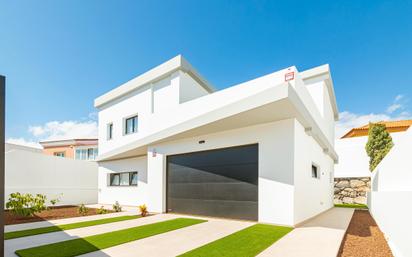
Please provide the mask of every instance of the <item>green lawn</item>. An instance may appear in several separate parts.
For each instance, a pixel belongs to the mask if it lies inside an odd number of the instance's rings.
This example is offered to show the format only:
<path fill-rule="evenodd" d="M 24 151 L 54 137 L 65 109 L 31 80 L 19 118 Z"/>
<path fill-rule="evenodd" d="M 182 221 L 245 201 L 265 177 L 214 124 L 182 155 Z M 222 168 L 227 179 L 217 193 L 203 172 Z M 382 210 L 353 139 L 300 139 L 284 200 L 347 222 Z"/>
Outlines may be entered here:
<path fill-rule="evenodd" d="M 291 231 L 294 228 L 261 224 L 257 224 L 215 241 L 190 251 L 179 256 L 190 257 L 200 257 L 204 256 L 211 257 L 244 257 L 255 256 L 271 245 L 279 239 Z"/>
<path fill-rule="evenodd" d="M 16 251 L 16 255 L 23 257 L 68 257 L 75 256 L 103 249 L 152 236 L 174 230 L 205 222 L 206 220 L 183 218 L 178 218 L 176 219 L 150 224 L 130 228 L 87 237 L 40 246 Z"/>
<path fill-rule="evenodd" d="M 79 228 L 104 224 L 135 219 L 142 217 L 137 215 L 135 216 L 123 216 L 117 217 L 107 218 L 96 220 L 80 222 L 68 224 L 53 226 L 39 228 L 17 231 L 9 232 L 5 233 L 5 240 L 10 239 L 41 234 L 54 232 Z"/>
<path fill-rule="evenodd" d="M 353 208 L 364 209 L 368 209 L 367 205 L 363 204 L 336 204 L 333 206 L 343 208 Z"/>

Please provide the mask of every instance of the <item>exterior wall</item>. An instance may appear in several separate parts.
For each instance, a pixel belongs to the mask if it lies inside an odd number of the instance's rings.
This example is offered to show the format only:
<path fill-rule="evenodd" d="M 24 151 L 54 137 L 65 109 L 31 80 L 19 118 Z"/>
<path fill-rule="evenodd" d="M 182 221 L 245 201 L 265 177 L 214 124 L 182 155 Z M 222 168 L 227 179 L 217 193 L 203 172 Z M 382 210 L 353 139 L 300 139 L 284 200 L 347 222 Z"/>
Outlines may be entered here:
<path fill-rule="evenodd" d="M 101 162 L 99 163 L 98 186 L 99 184 L 98 193 L 98 202 L 101 204 L 114 204 L 117 200 L 122 205 L 126 205 L 135 206 L 145 204 L 147 203 L 148 180 L 147 179 L 147 156 L 125 159 L 115 161 Z M 108 177 L 110 173 L 123 172 L 130 172 L 133 171 L 138 171 L 138 182 L 137 186 L 108 186 L 109 179 Z"/>
<path fill-rule="evenodd" d="M 209 94 L 206 90 L 205 88 L 204 88 L 200 85 L 190 76 L 186 73 L 180 71 L 180 86 L 179 95 L 180 103 L 183 103 L 197 98 L 205 95 Z"/>
<path fill-rule="evenodd" d="M 367 193 L 370 192 L 370 177 L 366 177 L 360 178 L 361 177 L 352 178 L 348 177 L 346 178 L 335 178 L 334 187 L 334 203 L 337 204 L 354 204 L 352 203 L 359 204 L 367 204 Z"/>
<path fill-rule="evenodd" d="M 150 146 L 148 156 L 148 179 L 149 185 L 148 202 L 148 206 L 151 211 L 162 212 L 166 211 L 166 194 L 165 190 L 166 176 L 166 156 L 176 154 L 207 150 L 258 143 L 259 147 L 259 221 L 263 222 L 290 225 L 294 225 L 293 202 L 293 195 L 294 191 L 293 182 L 293 150 L 294 150 L 293 139 L 294 119 L 290 119 L 271 123 L 206 135 L 199 137 L 170 142 L 157 145 Z M 198 140 L 205 140 L 205 144 L 199 144 Z M 153 152 L 156 152 L 155 157 Z"/>
<path fill-rule="evenodd" d="M 334 116 L 330 117 L 331 113 L 333 116 L 333 111 L 332 106 L 330 103 L 329 96 L 323 82 L 316 83 L 316 85 L 308 83 L 309 84 L 305 84 L 299 76 L 295 80 L 293 84 L 295 89 L 305 106 L 311 114 L 313 118 L 322 131 L 329 141 L 329 142 L 333 147 L 335 138 L 334 135 L 335 126 L 334 123 Z M 317 87 L 323 87 L 321 89 Z M 322 103 L 317 103 L 320 101 Z"/>
<path fill-rule="evenodd" d="M 333 176 L 334 162 L 323 150 L 312 137 L 306 134 L 303 126 L 297 121 L 295 121 L 294 128 L 294 147 L 295 151 L 294 158 L 294 196 L 294 205 L 295 211 L 294 220 L 294 224 L 300 223 L 316 215 L 333 207 Z M 318 167 L 319 177 L 317 178 L 313 178 L 311 173 L 312 165 L 313 164 Z"/>
<path fill-rule="evenodd" d="M 15 192 L 37 194 L 45 194 L 49 200 L 57 197 L 61 195 L 59 205 L 79 204 L 81 203 L 88 204 L 97 203 L 97 164 L 93 162 L 78 161 L 66 158 L 56 157 L 34 152 L 21 150 L 13 150 L 6 153 L 5 157 L 6 159 L 6 181 L 5 200 L 7 201 L 10 193 Z"/>
<path fill-rule="evenodd" d="M 44 154 L 54 156 L 54 153 L 57 152 L 64 152 L 66 158 L 74 159 L 74 150 L 72 146 L 61 146 L 59 147 L 52 147 L 43 149 L 43 152 Z"/>
<path fill-rule="evenodd" d="M 169 114 L 173 114 L 173 110 L 180 104 L 207 94 L 209 93 L 202 87 L 189 75 L 181 71 L 176 71 L 169 76 L 151 84 L 142 87 L 124 97 L 113 102 L 101 108 L 99 112 L 99 153 L 102 154 L 126 144 L 139 138 L 144 134 L 158 128 L 156 123 L 153 122 L 153 116 L 165 113 Z M 138 114 L 138 132 L 130 135 L 124 135 L 124 119 Z M 113 122 L 113 132 L 111 140 L 107 140 L 107 125 Z"/>

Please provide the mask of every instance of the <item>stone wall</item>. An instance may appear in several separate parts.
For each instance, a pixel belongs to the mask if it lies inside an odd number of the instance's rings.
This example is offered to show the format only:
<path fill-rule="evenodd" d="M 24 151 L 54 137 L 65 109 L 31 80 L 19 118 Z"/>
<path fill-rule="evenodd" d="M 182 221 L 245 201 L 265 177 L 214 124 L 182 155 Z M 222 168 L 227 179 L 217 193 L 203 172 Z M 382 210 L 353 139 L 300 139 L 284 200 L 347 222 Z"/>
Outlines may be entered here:
<path fill-rule="evenodd" d="M 363 177 L 361 178 L 335 178 L 334 183 L 334 203 L 337 204 L 347 203 L 348 204 L 367 204 L 367 194 L 370 190 L 370 177 Z"/>

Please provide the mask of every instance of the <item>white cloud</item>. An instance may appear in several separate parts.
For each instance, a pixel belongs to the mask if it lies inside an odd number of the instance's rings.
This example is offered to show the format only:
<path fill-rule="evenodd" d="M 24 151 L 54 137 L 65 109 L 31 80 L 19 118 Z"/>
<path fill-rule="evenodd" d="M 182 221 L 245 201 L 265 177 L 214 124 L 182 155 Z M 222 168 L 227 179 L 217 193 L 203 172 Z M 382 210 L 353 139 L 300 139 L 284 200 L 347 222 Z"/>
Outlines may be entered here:
<path fill-rule="evenodd" d="M 37 148 L 41 149 L 43 147 L 38 143 L 33 141 L 29 141 L 23 138 L 8 138 L 6 141 L 6 143 L 10 143 L 13 144 L 26 146 L 30 147 Z"/>
<path fill-rule="evenodd" d="M 29 131 L 35 138 L 41 141 L 54 140 L 72 139 L 77 138 L 97 138 L 97 121 L 61 121 L 63 122 L 55 121 L 51 121 L 39 126 L 30 126 Z"/>
<path fill-rule="evenodd" d="M 390 114 L 402 108 L 402 105 L 397 103 L 395 103 L 391 105 L 387 108 L 386 112 Z"/>
<path fill-rule="evenodd" d="M 25 138 L 8 138 L 5 142 L 16 144 L 34 147 L 42 147 L 37 143 L 41 141 L 58 140 L 70 139 L 89 138 L 97 138 L 98 134 L 98 127 L 96 119 L 91 119 L 97 116 L 94 114 L 90 114 L 88 120 L 74 121 L 51 121 L 41 125 L 29 126 L 28 131 L 30 134 L 29 139 Z"/>
<path fill-rule="evenodd" d="M 401 94 L 398 94 L 395 98 L 395 102 L 396 102 L 400 100 L 405 96 Z"/>

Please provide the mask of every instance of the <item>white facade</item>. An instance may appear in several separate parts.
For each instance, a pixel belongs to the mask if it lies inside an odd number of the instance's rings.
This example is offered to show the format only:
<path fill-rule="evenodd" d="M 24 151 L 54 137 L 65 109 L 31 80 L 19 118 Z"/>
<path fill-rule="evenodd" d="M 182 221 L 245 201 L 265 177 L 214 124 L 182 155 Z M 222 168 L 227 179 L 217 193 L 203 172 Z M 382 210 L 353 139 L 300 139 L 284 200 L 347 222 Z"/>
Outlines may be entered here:
<path fill-rule="evenodd" d="M 294 66 L 217 92 L 180 56 L 178 56 L 96 99 L 95 104 L 99 111 L 99 203 L 112 203 L 118 200 L 121 204 L 130 205 L 147 204 L 151 212 L 166 212 L 166 172 L 167 156 L 252 144 L 258 144 L 258 221 L 263 222 L 290 225 L 299 223 L 332 207 L 333 193 L 333 169 L 338 157 L 334 150 L 334 122 L 338 114 L 328 66 L 322 66 L 300 73 Z M 138 172 L 137 186 L 110 186 L 110 179 L 114 173 Z M 138 115 L 138 127 L 136 133 L 125 135 L 125 119 Z M 113 124 L 112 139 L 107 138 L 107 124 Z M 312 165 L 316 165 L 319 174 L 317 178 L 312 177 Z M 293 80 L 285 82 L 285 74 L 293 72 Z"/>
<path fill-rule="evenodd" d="M 367 136 L 362 136 L 358 137 L 337 139 L 335 143 L 335 148 L 339 156 L 339 162 L 335 166 L 335 178 L 361 177 L 370 177 L 371 173 L 369 169 L 369 158 L 367 155 L 365 148 L 368 138 Z M 406 132 L 394 132 L 396 133 L 391 133 L 391 135 L 394 145 L 396 145 L 401 141 L 403 136 Z"/>
<path fill-rule="evenodd" d="M 45 194 L 48 200 L 59 198 L 60 202 L 56 205 L 89 204 L 97 203 L 97 163 L 76 160 L 46 155 L 41 152 L 8 146 L 5 155 L 5 201 L 7 202 L 10 194 L 15 192 L 35 194 Z"/>
<path fill-rule="evenodd" d="M 398 141 L 390 151 L 374 170 L 371 177 L 371 191 L 368 196 L 368 206 L 372 215 L 387 239 L 392 251 L 396 257 L 403 257 L 412 256 L 412 246 L 410 243 L 410 237 L 409 232 L 412 228 L 412 208 L 410 203 L 412 198 L 412 162 L 411 158 L 412 130 L 410 127 L 407 131 L 399 135 Z"/>

